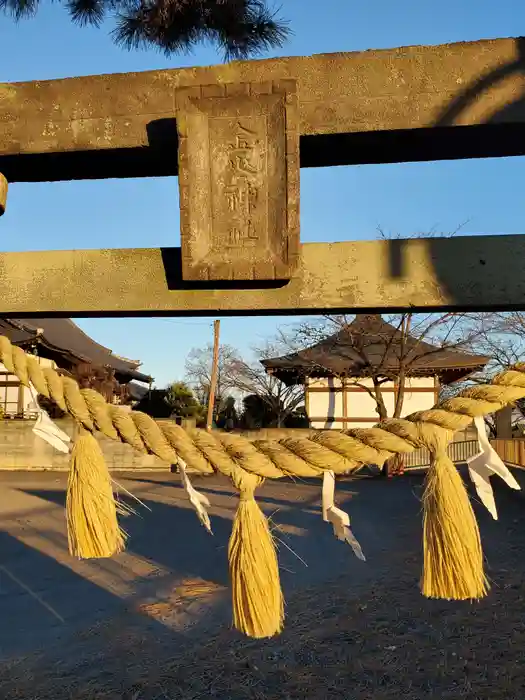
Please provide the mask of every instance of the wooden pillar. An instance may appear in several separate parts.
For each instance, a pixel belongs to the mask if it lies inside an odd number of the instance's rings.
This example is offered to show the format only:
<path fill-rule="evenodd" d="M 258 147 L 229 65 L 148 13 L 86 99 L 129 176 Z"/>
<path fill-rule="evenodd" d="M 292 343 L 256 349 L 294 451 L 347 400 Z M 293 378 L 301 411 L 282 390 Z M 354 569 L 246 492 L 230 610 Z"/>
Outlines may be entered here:
<path fill-rule="evenodd" d="M 23 415 L 24 411 L 25 388 L 20 382 L 18 389 L 17 411 L 17 415 Z"/>
<path fill-rule="evenodd" d="M 342 408 L 343 416 L 342 429 L 347 431 L 348 427 L 348 390 L 347 386 L 348 382 L 346 378 L 341 379 L 342 387 Z"/>
<path fill-rule="evenodd" d="M 500 439 L 508 439 L 512 438 L 512 414 L 513 406 L 508 406 L 495 413 L 496 437 Z"/>
<path fill-rule="evenodd" d="M 305 410 L 308 422 L 309 429 L 310 427 L 311 429 L 310 412 L 310 403 L 309 399 L 310 397 L 309 386 L 308 382 L 309 382 L 308 376 L 306 379 L 305 377 Z"/>

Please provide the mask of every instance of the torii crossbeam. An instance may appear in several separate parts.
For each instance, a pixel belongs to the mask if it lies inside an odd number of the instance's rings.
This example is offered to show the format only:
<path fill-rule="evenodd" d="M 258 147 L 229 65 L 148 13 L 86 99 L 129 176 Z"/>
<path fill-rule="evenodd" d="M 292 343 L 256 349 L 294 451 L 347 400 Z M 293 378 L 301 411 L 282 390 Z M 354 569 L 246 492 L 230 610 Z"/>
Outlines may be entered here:
<path fill-rule="evenodd" d="M 242 62 L 203 68 L 168 70 L 0 85 L 0 170 L 10 182 L 169 175 L 180 174 L 182 248 L 0 254 L 0 315 L 152 315 L 334 312 L 344 310 L 461 309 L 524 308 L 525 278 L 521 263 L 525 240 L 518 236 L 489 236 L 436 239 L 300 245 L 298 219 L 299 167 L 520 155 L 525 154 L 525 41 L 519 38 L 435 46 Z"/>

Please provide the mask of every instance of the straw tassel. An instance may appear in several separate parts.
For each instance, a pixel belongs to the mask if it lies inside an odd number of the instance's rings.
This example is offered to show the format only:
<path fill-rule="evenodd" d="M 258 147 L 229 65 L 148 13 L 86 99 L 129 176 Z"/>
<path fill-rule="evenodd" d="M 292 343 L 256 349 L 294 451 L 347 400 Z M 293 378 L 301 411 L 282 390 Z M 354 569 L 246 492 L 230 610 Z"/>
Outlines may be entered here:
<path fill-rule="evenodd" d="M 117 518 L 117 509 L 114 497 L 110 475 L 100 447 L 94 436 L 84 429 L 80 428 L 73 447 L 67 488 L 66 507 L 69 550 L 72 555 L 82 559 L 110 557 L 124 549 L 126 535 L 119 526 Z"/>
<path fill-rule="evenodd" d="M 284 618 L 284 604 L 280 581 L 277 556 L 274 542 L 267 519 L 256 502 L 254 496 L 255 489 L 263 482 L 262 478 L 238 468 L 231 479 L 240 492 L 240 501 L 235 517 L 228 551 L 230 575 L 232 587 L 233 619 L 235 628 L 250 637 L 257 638 L 265 638 L 275 636 L 282 631 Z"/>
<path fill-rule="evenodd" d="M 480 599 L 487 594 L 489 586 L 484 573 L 482 548 L 478 526 L 464 483 L 459 473 L 447 454 L 445 446 L 441 446 L 435 453 L 428 474 L 423 498 L 424 522 L 423 546 L 424 552 L 424 565 L 421 586 L 422 593 L 427 597 L 455 600 Z"/>

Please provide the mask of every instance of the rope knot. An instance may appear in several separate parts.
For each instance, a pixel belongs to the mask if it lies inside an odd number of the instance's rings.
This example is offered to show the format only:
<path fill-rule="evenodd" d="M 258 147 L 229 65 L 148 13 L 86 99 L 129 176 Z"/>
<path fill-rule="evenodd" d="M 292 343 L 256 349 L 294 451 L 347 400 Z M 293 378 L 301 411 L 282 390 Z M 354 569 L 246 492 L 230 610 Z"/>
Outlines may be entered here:
<path fill-rule="evenodd" d="M 239 466 L 236 465 L 231 475 L 232 482 L 239 492 L 240 501 L 243 502 L 255 500 L 255 489 L 264 482 L 263 478 L 253 473 L 248 472 Z"/>

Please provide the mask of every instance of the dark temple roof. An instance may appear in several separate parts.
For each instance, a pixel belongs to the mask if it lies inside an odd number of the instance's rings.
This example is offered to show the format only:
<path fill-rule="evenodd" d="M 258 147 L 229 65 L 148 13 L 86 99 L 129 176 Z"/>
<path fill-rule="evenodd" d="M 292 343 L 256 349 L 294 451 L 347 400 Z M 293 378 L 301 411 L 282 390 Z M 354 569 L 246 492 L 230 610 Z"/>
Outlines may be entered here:
<path fill-rule="evenodd" d="M 39 353 L 45 357 L 46 350 L 55 356 L 61 357 L 68 363 L 75 365 L 82 363 L 87 363 L 100 367 L 111 367 L 117 375 L 127 379 L 148 383 L 153 379 L 137 370 L 141 362 L 128 360 L 114 355 L 111 350 L 99 344 L 82 331 L 71 319 L 64 318 L 12 319 L 0 318 L 0 334 L 7 336 L 13 344 L 21 347 L 30 346 L 36 344 L 43 350 Z"/>
<path fill-rule="evenodd" d="M 127 386 L 128 391 L 131 399 L 138 401 L 142 400 L 142 399 L 148 395 L 149 391 L 148 387 L 146 387 L 141 384 L 137 384 L 136 382 L 132 381 Z"/>
<path fill-rule="evenodd" d="M 369 315 L 361 314 L 333 335 L 299 352 L 280 357 L 262 360 L 265 370 L 288 384 L 302 383 L 304 377 L 355 376 L 366 376 L 368 367 L 373 366 L 394 373 L 399 369 L 400 357 L 404 358 L 408 367 L 407 373 L 411 376 L 438 375 L 443 384 L 450 384 L 484 368 L 490 358 L 466 353 L 452 348 L 443 349 L 409 336 L 406 340 L 406 348 L 401 352 L 400 345 L 404 335 L 399 329 L 388 323 L 378 314 Z"/>

